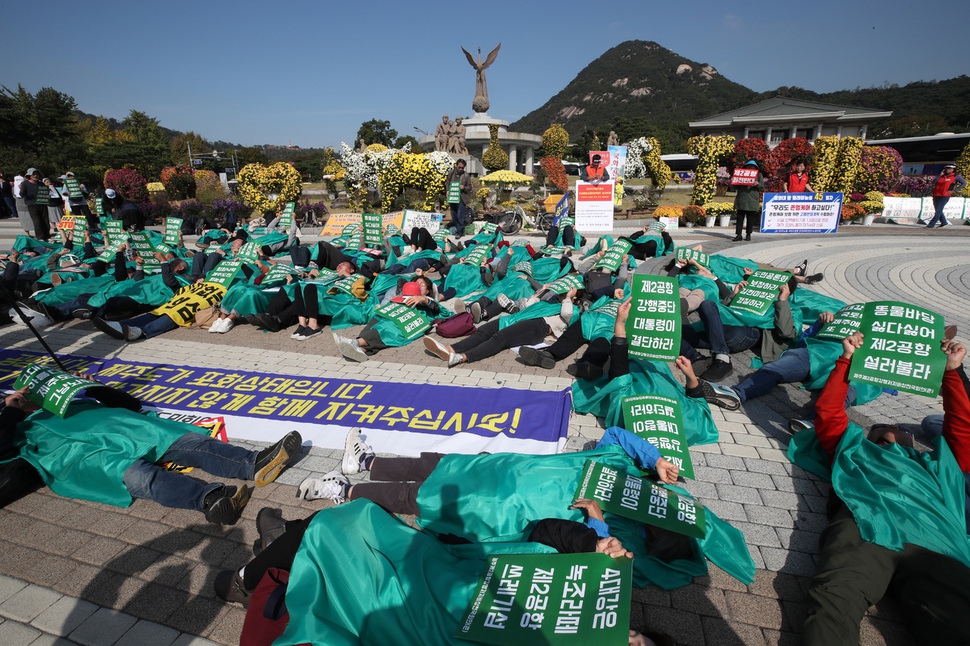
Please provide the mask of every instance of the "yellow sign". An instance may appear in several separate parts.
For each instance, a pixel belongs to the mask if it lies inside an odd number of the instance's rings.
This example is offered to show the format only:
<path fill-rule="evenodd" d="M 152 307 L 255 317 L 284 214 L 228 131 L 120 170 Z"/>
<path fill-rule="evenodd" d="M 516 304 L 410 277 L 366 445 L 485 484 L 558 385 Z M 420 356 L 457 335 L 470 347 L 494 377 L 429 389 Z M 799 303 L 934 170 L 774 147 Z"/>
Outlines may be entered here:
<path fill-rule="evenodd" d="M 361 214 L 345 213 L 338 213 L 330 215 L 319 235 L 322 236 L 340 236 L 343 230 L 347 225 L 354 224 L 362 224 Z M 403 226 L 404 212 L 383 214 L 383 226 L 393 223 L 401 230 Z"/>
<path fill-rule="evenodd" d="M 167 316 L 180 326 L 187 327 L 192 325 L 195 320 L 195 313 L 220 301 L 227 291 L 224 286 L 216 283 L 203 282 L 189 285 L 183 288 L 165 304 L 152 311 L 153 314 Z"/>

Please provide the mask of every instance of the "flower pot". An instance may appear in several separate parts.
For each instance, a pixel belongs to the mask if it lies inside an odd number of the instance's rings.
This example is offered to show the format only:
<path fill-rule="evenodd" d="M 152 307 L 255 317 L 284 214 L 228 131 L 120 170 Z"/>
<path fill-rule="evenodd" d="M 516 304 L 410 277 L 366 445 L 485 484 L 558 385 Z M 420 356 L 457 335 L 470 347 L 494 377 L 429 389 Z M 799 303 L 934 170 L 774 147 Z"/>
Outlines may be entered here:
<path fill-rule="evenodd" d="M 863 221 L 863 225 L 868 226 L 872 225 L 876 216 L 875 214 L 868 214 L 864 217 Z"/>
<path fill-rule="evenodd" d="M 692 228 L 694 227 L 694 223 L 692 222 L 686 222 L 685 226 L 688 228 Z"/>
<path fill-rule="evenodd" d="M 706 227 L 714 227 L 715 225 L 716 220 L 716 216 L 707 216 L 706 221 Z"/>
<path fill-rule="evenodd" d="M 731 222 L 731 214 L 720 215 L 720 223 L 719 223 L 721 227 L 729 227 Z"/>

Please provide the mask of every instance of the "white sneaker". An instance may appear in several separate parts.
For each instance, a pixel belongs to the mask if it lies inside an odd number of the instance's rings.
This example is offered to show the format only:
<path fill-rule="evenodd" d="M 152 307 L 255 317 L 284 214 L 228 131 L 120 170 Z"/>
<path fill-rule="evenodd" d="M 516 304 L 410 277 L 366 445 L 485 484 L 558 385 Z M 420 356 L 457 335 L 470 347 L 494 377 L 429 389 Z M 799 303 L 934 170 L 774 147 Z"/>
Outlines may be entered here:
<path fill-rule="evenodd" d="M 349 480 L 338 471 L 332 471 L 319 478 L 308 477 L 299 485 L 297 497 L 307 500 L 328 499 L 335 504 L 340 504 L 346 501 L 345 493 L 350 484 Z"/>
<path fill-rule="evenodd" d="M 373 455 L 372 449 L 363 440 L 361 436 L 361 430 L 359 427 L 351 430 L 346 437 L 343 457 L 341 467 L 341 472 L 345 475 L 351 475 L 361 472 L 361 460 L 369 454 Z"/>
<path fill-rule="evenodd" d="M 464 362 L 463 358 L 461 354 L 454 353 L 450 353 L 448 357 L 448 368 L 453 367 L 458 365 Z"/>
<path fill-rule="evenodd" d="M 143 330 L 136 326 L 131 326 L 123 325 L 122 327 L 125 337 L 125 341 L 133 341 L 138 339 L 143 336 Z"/>
<path fill-rule="evenodd" d="M 452 307 L 455 313 L 462 313 L 466 312 L 467 308 L 465 302 L 460 299 L 455 299 L 452 305 Z"/>
<path fill-rule="evenodd" d="M 226 319 L 219 318 L 212 323 L 208 331 L 210 333 L 220 333 L 221 331 L 220 329 L 224 320 Z"/>
<path fill-rule="evenodd" d="M 444 345 L 431 337 L 424 337 L 423 342 L 427 350 L 439 358 L 445 361 L 449 361 L 453 353 Z"/>
<path fill-rule="evenodd" d="M 357 362 L 364 362 L 368 360 L 367 354 L 354 340 L 343 337 L 333 332 L 333 337 L 338 349 L 343 356 L 348 359 Z"/>
<path fill-rule="evenodd" d="M 227 317 L 228 318 L 222 319 L 223 323 L 220 328 L 219 333 L 223 334 L 229 332 L 235 325 L 232 319 Z"/>
<path fill-rule="evenodd" d="M 497 295 L 496 301 L 507 313 L 512 314 L 516 313 L 519 309 L 518 305 L 510 299 L 507 295 L 501 293 Z"/>

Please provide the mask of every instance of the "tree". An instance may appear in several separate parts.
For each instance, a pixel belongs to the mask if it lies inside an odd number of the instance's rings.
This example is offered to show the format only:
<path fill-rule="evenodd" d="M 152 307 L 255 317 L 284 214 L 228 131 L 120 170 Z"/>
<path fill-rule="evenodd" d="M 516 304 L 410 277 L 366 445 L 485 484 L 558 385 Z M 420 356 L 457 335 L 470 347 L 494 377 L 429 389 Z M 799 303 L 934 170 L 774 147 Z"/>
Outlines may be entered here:
<path fill-rule="evenodd" d="M 390 121 L 384 120 L 372 119 L 363 123 L 357 133 L 357 142 L 361 139 L 368 145 L 376 143 L 382 144 L 390 148 L 393 144 L 398 135 L 397 131 L 391 127 Z"/>
<path fill-rule="evenodd" d="M 197 154 L 212 151 L 213 145 L 205 140 L 202 136 L 191 131 L 176 135 L 169 144 L 171 159 L 172 163 L 176 165 L 182 164 L 189 165 L 191 164 L 189 157 L 189 145 L 193 154 Z"/>
<path fill-rule="evenodd" d="M 154 146 L 161 145 L 167 145 L 167 139 L 159 124 L 158 120 L 151 117 L 145 113 L 135 110 L 131 110 L 128 116 L 123 120 L 122 125 L 125 130 L 133 136 L 135 142 Z"/>
<path fill-rule="evenodd" d="M 892 119 L 873 128 L 874 133 L 873 138 L 878 139 L 919 136 L 927 136 L 950 130 L 946 121 L 941 115 L 913 114 Z"/>
<path fill-rule="evenodd" d="M 416 138 L 410 135 L 403 135 L 396 138 L 394 142 L 393 148 L 402 149 L 406 144 L 411 143 L 411 152 L 417 152 L 421 150 L 421 147 Z"/>
<path fill-rule="evenodd" d="M 24 164 L 36 166 L 45 174 L 52 175 L 74 167 L 87 165 L 86 150 L 75 115 L 76 103 L 72 97 L 50 88 L 43 88 L 33 95 L 20 86 L 14 92 L 3 85 L 0 95 L 0 162 L 4 167 L 25 170 Z"/>

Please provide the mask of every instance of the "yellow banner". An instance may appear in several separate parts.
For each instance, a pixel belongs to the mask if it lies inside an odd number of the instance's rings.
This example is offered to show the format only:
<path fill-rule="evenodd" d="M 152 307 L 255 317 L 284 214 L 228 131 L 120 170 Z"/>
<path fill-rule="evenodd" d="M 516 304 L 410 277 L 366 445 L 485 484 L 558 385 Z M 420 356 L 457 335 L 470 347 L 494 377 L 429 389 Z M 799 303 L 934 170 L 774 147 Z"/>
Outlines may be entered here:
<path fill-rule="evenodd" d="M 195 313 L 220 301 L 227 291 L 225 287 L 217 283 L 202 282 L 186 286 L 165 304 L 152 311 L 153 314 L 167 316 L 180 326 L 187 327 L 192 325 L 195 320 Z"/>
<path fill-rule="evenodd" d="M 324 236 L 340 236 L 343 230 L 347 225 L 354 224 L 362 224 L 361 214 L 345 213 L 336 213 L 330 215 L 319 235 Z M 393 223 L 401 230 L 403 226 L 404 213 L 402 212 L 383 214 L 383 226 Z"/>

